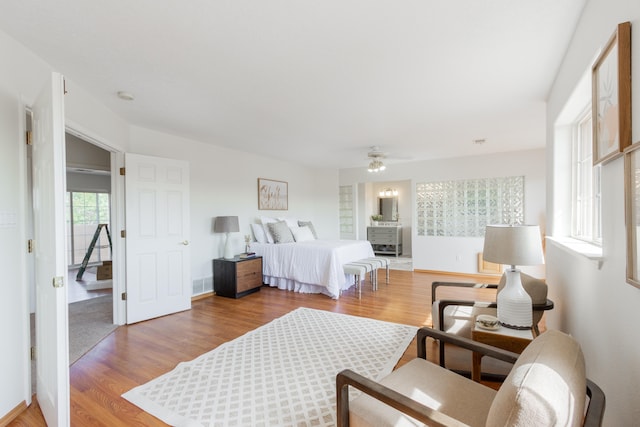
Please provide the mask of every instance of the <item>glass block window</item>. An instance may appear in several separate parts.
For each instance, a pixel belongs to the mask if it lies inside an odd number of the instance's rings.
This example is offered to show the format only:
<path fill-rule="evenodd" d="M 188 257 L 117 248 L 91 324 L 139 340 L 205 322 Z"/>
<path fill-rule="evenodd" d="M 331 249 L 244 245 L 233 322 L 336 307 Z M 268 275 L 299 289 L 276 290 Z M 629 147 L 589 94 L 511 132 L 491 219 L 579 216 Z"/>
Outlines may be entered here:
<path fill-rule="evenodd" d="M 345 238 L 354 233 L 354 220 L 353 197 L 353 186 L 349 185 L 350 186 L 340 186 L 339 200 L 340 230 L 341 238 Z"/>
<path fill-rule="evenodd" d="M 524 220 L 524 176 L 476 179 L 420 183 L 416 183 L 417 231 L 417 236 L 472 237 L 483 237 L 487 224 L 522 224 Z"/>

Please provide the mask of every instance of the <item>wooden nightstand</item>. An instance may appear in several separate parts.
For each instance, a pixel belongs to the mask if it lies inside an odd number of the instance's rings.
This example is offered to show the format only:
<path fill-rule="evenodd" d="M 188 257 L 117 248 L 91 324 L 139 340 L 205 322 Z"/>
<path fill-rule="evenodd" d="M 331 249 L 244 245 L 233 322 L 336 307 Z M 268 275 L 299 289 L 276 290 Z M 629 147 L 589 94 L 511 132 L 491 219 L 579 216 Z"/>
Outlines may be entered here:
<path fill-rule="evenodd" d="M 533 329 L 520 330 L 512 329 L 501 326 L 496 330 L 488 330 L 480 328 L 475 325 L 471 332 L 471 338 L 475 341 L 483 343 L 509 351 L 517 353 L 521 353 L 524 349 L 535 337 Z M 474 352 L 472 359 L 472 380 L 479 382 L 481 377 L 481 363 L 482 355 Z"/>
<path fill-rule="evenodd" d="M 262 256 L 258 256 L 244 259 L 236 258 L 230 260 L 221 258 L 213 260 L 213 266 L 214 288 L 216 294 L 223 297 L 238 298 L 254 292 L 259 291 L 263 283 L 262 266 Z"/>

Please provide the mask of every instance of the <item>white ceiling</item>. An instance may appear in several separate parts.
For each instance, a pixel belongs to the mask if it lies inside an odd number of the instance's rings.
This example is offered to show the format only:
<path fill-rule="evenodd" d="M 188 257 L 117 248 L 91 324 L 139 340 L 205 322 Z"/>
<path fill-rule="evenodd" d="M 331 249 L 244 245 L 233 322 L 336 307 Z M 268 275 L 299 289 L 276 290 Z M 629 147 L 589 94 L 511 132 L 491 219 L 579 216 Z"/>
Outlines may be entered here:
<path fill-rule="evenodd" d="M 545 143 L 545 99 L 586 0 L 114 0 L 99 2 L 80 0 L 2 0 L 0 29 L 15 38 L 132 124 L 214 144 L 267 155 L 312 166 L 337 168 L 366 166 L 369 147 L 374 145 L 403 161 L 429 159 L 543 147 Z M 120 90 L 135 94 L 135 102 L 122 101 L 115 95 Z M 475 139 L 487 139 L 485 145 L 473 144 Z"/>

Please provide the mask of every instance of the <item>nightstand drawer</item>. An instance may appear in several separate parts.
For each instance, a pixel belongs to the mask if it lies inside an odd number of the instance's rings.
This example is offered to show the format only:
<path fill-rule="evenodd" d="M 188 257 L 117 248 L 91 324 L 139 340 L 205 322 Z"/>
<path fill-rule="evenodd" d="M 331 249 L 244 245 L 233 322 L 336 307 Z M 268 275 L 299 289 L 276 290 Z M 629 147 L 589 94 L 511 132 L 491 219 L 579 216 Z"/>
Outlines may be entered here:
<path fill-rule="evenodd" d="M 262 258 L 242 262 L 237 265 L 237 292 L 240 293 L 253 288 L 262 286 Z"/>

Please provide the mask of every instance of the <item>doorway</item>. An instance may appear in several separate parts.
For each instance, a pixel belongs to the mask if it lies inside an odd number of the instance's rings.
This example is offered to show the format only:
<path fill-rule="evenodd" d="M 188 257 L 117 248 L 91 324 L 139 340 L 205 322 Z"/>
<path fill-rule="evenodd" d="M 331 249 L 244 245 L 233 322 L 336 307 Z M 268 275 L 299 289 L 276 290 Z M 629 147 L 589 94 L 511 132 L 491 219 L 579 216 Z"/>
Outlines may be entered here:
<path fill-rule="evenodd" d="M 66 241 L 68 272 L 69 342 L 69 363 L 72 364 L 80 357 L 116 328 L 113 321 L 113 293 L 111 225 L 111 153 L 68 131 L 65 133 L 66 181 L 65 203 L 66 217 Z"/>
<path fill-rule="evenodd" d="M 66 182 L 65 203 L 66 230 L 67 288 L 69 319 L 69 365 L 73 363 L 118 326 L 114 324 L 113 305 L 113 288 L 111 275 L 98 277 L 97 271 L 105 261 L 111 262 L 112 250 L 103 228 L 96 242 L 82 277 L 78 280 L 78 273 L 96 230 L 96 224 L 107 224 L 111 229 L 111 153 L 65 131 Z M 35 347 L 35 290 L 33 272 L 35 267 L 31 264 L 29 274 L 31 286 L 31 342 Z M 35 361 L 32 361 L 32 393 L 36 393 L 36 382 Z M 27 165 L 31 171 L 31 149 L 27 147 Z M 31 113 L 26 116 L 27 130 L 31 130 Z M 29 178 L 29 192 L 33 188 Z M 33 223 L 31 217 L 28 222 Z"/>

